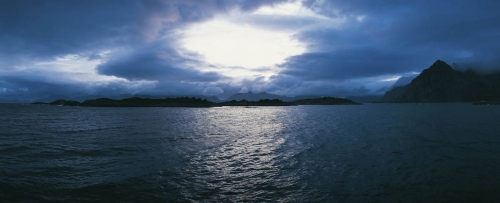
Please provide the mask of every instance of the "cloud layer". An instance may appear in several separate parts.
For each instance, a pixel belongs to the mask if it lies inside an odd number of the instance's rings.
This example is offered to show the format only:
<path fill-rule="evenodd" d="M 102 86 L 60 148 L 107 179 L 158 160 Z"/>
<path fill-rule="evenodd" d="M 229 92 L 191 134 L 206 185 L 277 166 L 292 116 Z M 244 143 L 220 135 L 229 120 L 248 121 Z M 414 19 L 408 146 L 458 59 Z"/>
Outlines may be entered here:
<path fill-rule="evenodd" d="M 381 94 L 395 83 L 394 77 L 408 76 L 425 68 L 438 59 L 444 60 L 459 69 L 471 69 L 486 73 L 500 71 L 500 19 L 500 2 L 485 0 L 468 0 L 406 1 L 384 0 L 379 1 L 361 0 L 272 0 L 148 0 L 68 1 L 58 0 L 50 1 L 6 0 L 0 5 L 0 101 L 31 101 L 53 95 L 140 94 L 198 94 L 226 96 L 238 92 L 244 87 L 253 92 L 264 91 L 285 95 L 330 95 L 337 96 Z M 293 39 L 306 45 L 305 53 L 288 57 L 284 62 L 273 66 L 250 69 L 243 67 L 224 67 L 208 63 L 201 54 L 181 48 L 182 30 L 222 17 L 233 23 L 270 32 L 282 32 L 293 33 Z M 233 78 L 223 71 L 242 69 L 243 76 Z"/>

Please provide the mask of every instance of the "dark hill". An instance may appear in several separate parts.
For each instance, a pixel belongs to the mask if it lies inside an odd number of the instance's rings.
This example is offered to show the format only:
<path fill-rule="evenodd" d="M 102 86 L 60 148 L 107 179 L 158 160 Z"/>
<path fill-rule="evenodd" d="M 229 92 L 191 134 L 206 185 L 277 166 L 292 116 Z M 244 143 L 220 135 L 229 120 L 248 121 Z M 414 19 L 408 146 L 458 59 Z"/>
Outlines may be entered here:
<path fill-rule="evenodd" d="M 285 102 L 281 100 L 277 99 L 262 99 L 258 101 L 253 101 L 241 100 L 239 101 L 233 100 L 219 103 L 220 105 L 225 106 L 289 106 L 293 105 L 293 104 L 289 102 Z"/>
<path fill-rule="evenodd" d="M 348 99 L 354 102 L 361 103 L 367 103 L 380 102 L 382 98 L 382 96 L 378 95 L 369 95 L 365 96 L 349 96 L 344 98 L 347 99 Z"/>
<path fill-rule="evenodd" d="M 220 106 L 212 102 L 193 97 L 180 97 L 176 98 L 156 99 L 143 98 L 135 97 L 131 97 L 133 98 L 128 98 L 120 100 L 109 99 L 107 98 L 103 98 L 92 100 L 87 100 L 81 103 L 81 106 L 102 107 L 207 107 Z"/>
<path fill-rule="evenodd" d="M 398 86 L 394 87 L 390 90 L 385 93 L 381 99 L 381 102 L 390 102 L 394 100 L 396 98 L 403 94 L 407 86 L 407 85 L 405 86 Z"/>
<path fill-rule="evenodd" d="M 456 71 L 443 61 L 439 60 L 426 69 L 409 84 L 402 87 L 397 87 L 387 92 L 384 96 L 384 100 L 392 102 L 463 102 L 486 101 L 491 101 L 500 99 L 500 74 L 481 75 L 471 72 L 464 72 Z"/>
<path fill-rule="evenodd" d="M 323 98 L 304 99 L 297 100 L 292 102 L 293 104 L 300 105 L 354 105 L 361 104 L 352 101 L 348 99 L 339 98 L 333 97 L 321 97 Z"/>
<path fill-rule="evenodd" d="M 249 91 L 248 93 L 238 93 L 233 95 L 227 99 L 225 100 L 230 101 L 234 100 L 239 101 L 243 100 L 250 101 L 257 101 L 267 99 L 271 100 L 278 99 L 284 101 L 289 101 L 292 99 L 291 98 L 284 96 L 277 95 L 266 93 L 268 92 L 254 93 L 253 93 Z"/>

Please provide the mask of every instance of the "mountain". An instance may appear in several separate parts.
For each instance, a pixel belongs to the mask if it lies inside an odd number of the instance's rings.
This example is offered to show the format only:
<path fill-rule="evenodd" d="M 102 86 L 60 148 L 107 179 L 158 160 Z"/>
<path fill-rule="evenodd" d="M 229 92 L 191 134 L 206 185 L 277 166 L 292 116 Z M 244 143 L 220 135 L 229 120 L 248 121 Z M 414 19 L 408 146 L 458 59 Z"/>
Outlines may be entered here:
<path fill-rule="evenodd" d="M 332 97 L 306 96 L 289 97 L 271 94 L 265 92 L 259 93 L 255 93 L 250 92 L 246 93 L 238 93 L 233 95 L 225 100 L 227 101 L 220 104 L 224 104 L 230 101 L 239 101 L 244 100 L 249 101 L 272 100 L 280 100 L 286 103 L 290 102 L 295 105 L 327 105 L 358 104 L 362 102 L 355 102 L 351 100 L 346 98 L 347 99 Z M 380 99 L 380 96 L 374 96 L 369 98 L 376 99 Z M 374 100 L 370 100 L 371 103 Z"/>
<path fill-rule="evenodd" d="M 402 94 L 405 85 L 409 84 L 416 76 L 403 76 L 405 77 L 401 77 L 390 87 L 391 89 L 382 96 L 378 95 L 355 96 L 351 96 L 346 97 L 344 98 L 349 99 L 355 102 L 362 103 L 372 103 L 387 102 Z"/>
<path fill-rule="evenodd" d="M 411 81 L 415 78 L 417 77 L 415 76 L 404 76 L 406 77 L 401 77 L 391 86 L 393 87 L 404 86 L 410 83 L 411 83 Z"/>
<path fill-rule="evenodd" d="M 215 96 L 208 96 L 198 95 L 193 97 L 203 99 L 205 99 L 211 102 L 218 103 L 222 101 L 217 97 Z"/>
<path fill-rule="evenodd" d="M 348 99 L 339 98 L 335 97 L 324 97 L 320 98 L 302 99 L 294 101 L 291 103 L 298 105 L 360 105 L 360 103 L 354 102 Z"/>
<path fill-rule="evenodd" d="M 95 99 L 100 98 L 105 98 L 103 97 L 114 99 L 121 99 L 131 97 L 135 95 L 127 94 L 119 94 L 117 95 L 106 95 L 108 96 L 100 95 L 80 95 L 76 96 L 62 95 L 50 95 L 46 97 L 35 100 L 34 101 L 34 102 L 45 103 L 49 103 L 56 100 L 72 100 L 80 102 L 87 100 Z"/>
<path fill-rule="evenodd" d="M 245 100 L 237 101 L 235 100 L 227 101 L 219 103 L 217 104 L 224 106 L 290 106 L 294 105 L 293 103 L 289 102 L 285 102 L 281 100 L 277 99 L 269 100 L 271 99 L 261 99 L 263 100 L 255 101 L 243 101 Z"/>
<path fill-rule="evenodd" d="M 484 75 L 475 73 L 471 71 L 466 72 L 462 72 L 455 70 L 443 61 L 439 60 L 426 69 L 406 86 L 396 87 L 389 91 L 384 95 L 383 100 L 391 102 L 462 102 L 489 101 L 500 100 L 500 74 L 494 74 Z"/>
<path fill-rule="evenodd" d="M 314 98 L 316 97 L 310 96 L 291 97 L 276 95 L 267 93 L 267 92 L 256 93 L 252 93 L 250 90 L 248 93 L 238 93 L 233 95 L 229 97 L 226 101 L 230 101 L 234 100 L 239 101 L 243 100 L 250 101 L 257 101 L 267 99 L 271 100 L 278 99 L 286 102 L 290 102 L 301 99 Z"/>
<path fill-rule="evenodd" d="M 49 105 L 72 106 L 98 107 L 213 107 L 221 105 L 203 99 L 191 97 L 182 97 L 172 98 L 158 99 L 146 98 L 132 97 L 119 100 L 112 99 L 106 98 L 101 98 L 89 100 L 85 100 L 84 102 L 62 100 L 58 100 L 48 103 Z M 48 104 L 42 102 L 35 102 L 33 104 Z"/>
<path fill-rule="evenodd" d="M 394 87 L 390 90 L 384 94 L 380 101 L 383 102 L 390 102 L 397 98 L 398 97 L 403 94 L 407 86 L 397 86 L 395 87 Z"/>
<path fill-rule="evenodd" d="M 158 95 L 140 94 L 135 94 L 130 96 L 135 97 L 143 98 L 156 99 L 160 99 L 171 98 L 186 97 L 193 98 L 191 97 L 198 98 L 203 100 L 205 99 L 211 102 L 218 103 L 221 101 L 215 96 L 194 95 Z M 126 96 L 125 98 L 127 98 Z M 122 99 L 121 97 L 120 99 Z"/>
<path fill-rule="evenodd" d="M 116 100 L 119 100 L 127 98 L 135 97 L 147 99 L 163 99 L 167 98 L 188 97 L 192 98 L 190 97 L 198 98 L 203 100 L 205 99 L 211 102 L 217 103 L 222 102 L 215 96 L 192 95 L 159 95 L 139 94 L 119 94 L 115 95 L 82 95 L 78 96 L 56 95 L 51 95 L 44 98 L 38 99 L 33 102 L 44 103 L 49 103 L 56 100 L 72 100 L 80 102 L 82 102 L 86 100 L 92 100 L 100 98 L 108 98 Z"/>
<path fill-rule="evenodd" d="M 349 96 L 344 98 L 347 99 L 354 101 L 352 102 L 362 103 L 366 103 L 379 102 L 382 98 L 382 96 L 378 95 L 369 95 L 365 96 Z"/>

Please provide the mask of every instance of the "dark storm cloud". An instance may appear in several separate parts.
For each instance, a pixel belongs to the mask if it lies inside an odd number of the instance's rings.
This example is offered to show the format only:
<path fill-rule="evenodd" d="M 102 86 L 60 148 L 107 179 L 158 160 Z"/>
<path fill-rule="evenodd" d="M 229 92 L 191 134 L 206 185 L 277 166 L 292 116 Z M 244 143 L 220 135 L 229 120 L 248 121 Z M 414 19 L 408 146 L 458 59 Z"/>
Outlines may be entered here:
<path fill-rule="evenodd" d="M 59 99 L 65 99 L 82 101 L 87 99 L 91 99 L 103 97 L 114 98 L 118 99 L 132 96 L 137 94 L 142 95 L 162 96 L 169 95 L 199 95 L 205 87 L 196 84 L 173 81 L 164 81 L 152 84 L 140 82 L 132 82 L 116 81 L 92 83 L 90 82 L 80 83 L 60 81 L 56 82 L 48 80 L 43 80 L 38 77 L 14 76 L 0 76 L 0 103 L 9 103 L 41 101 L 50 102 Z"/>
<path fill-rule="evenodd" d="M 97 49 L 122 43 L 129 40 L 133 29 L 132 25 L 137 17 L 137 4 L 131 1 L 64 1 L 60 0 L 48 1 L 7 1 L 0 2 L 0 43 L 3 48 L 0 50 L 3 54 L 16 56 L 21 55 L 33 57 L 44 57 L 62 54 L 77 53 L 91 49 Z"/>
<path fill-rule="evenodd" d="M 75 94 L 75 92 L 84 93 L 86 89 L 80 85 L 48 81 L 39 76 L 19 75 L 11 75 L 9 76 L 0 76 L 0 103 L 5 102 L 28 102 L 45 97 L 49 95 L 66 95 Z"/>
<path fill-rule="evenodd" d="M 472 69 L 482 72 L 500 71 L 500 40 L 500 13 L 496 11 L 500 6 L 498 1 L 392 1 L 346 0 L 316 1 L 308 0 L 303 3 L 320 14 L 334 18 L 343 19 L 344 23 L 338 27 L 323 27 L 307 30 L 296 35 L 299 40 L 308 42 L 310 52 L 288 58 L 285 63 L 280 65 L 283 69 L 280 73 L 303 81 L 299 88 L 293 91 L 299 91 L 304 88 L 311 91 L 344 95 L 382 94 L 391 84 L 387 86 L 363 86 L 359 81 L 369 81 L 383 76 L 398 75 L 406 76 L 410 72 L 419 72 L 428 67 L 437 59 L 442 59 L 451 64 L 457 63 L 456 67 L 460 69 Z"/>
<path fill-rule="evenodd" d="M 297 56 L 291 57 L 281 66 L 286 68 L 281 73 L 299 78 L 305 80 L 342 80 L 376 76 L 386 74 L 396 74 L 413 70 L 421 67 L 416 67 L 412 64 L 407 62 L 412 60 L 411 56 L 394 52 L 387 52 L 379 50 L 368 49 L 364 48 L 360 49 L 350 48 L 352 49 L 340 49 L 335 51 L 323 53 L 308 53 Z"/>
<path fill-rule="evenodd" d="M 327 16 L 347 19 L 341 28 L 310 30 L 296 35 L 300 40 L 311 42 L 310 49 L 316 52 L 289 58 L 282 66 L 286 68 L 282 73 L 292 75 L 309 80 L 346 79 L 359 77 L 389 74 L 403 74 L 409 71 L 415 71 L 419 72 L 431 65 L 433 61 L 440 59 L 479 71 L 489 71 L 500 70 L 500 60 L 496 56 L 500 55 L 500 19 L 500 2 L 483 0 L 477 1 L 468 0 L 450 1 L 400 1 L 390 0 L 380 1 L 358 0 L 343 0 L 321 1 L 308 0 L 303 3 L 320 14 Z M 356 20 L 362 16 L 361 21 Z"/>
<path fill-rule="evenodd" d="M 305 0 L 303 4 L 321 15 L 345 21 L 336 26 L 334 21 L 323 22 L 321 18 L 290 16 L 275 17 L 262 15 L 240 20 L 258 27 L 276 30 L 298 30 L 295 38 L 308 45 L 308 51 L 301 55 L 289 57 L 280 67 L 282 72 L 266 80 L 262 77 L 252 77 L 240 83 L 221 82 L 222 76 L 205 70 L 216 70 L 218 67 L 197 71 L 211 65 L 202 63 L 198 57 L 179 54 L 174 31 L 196 22 L 208 20 L 220 13 L 236 8 L 245 11 L 252 11 L 263 5 L 273 5 L 287 0 L 113 0 L 99 1 L 77 0 L 51 0 L 47 1 L 27 0 L 2 0 L 0 4 L 0 98 L 33 98 L 51 94 L 103 94 L 145 92 L 153 94 L 171 93 L 176 94 L 188 92 L 192 94 L 201 93 L 208 86 L 221 87 L 225 94 L 239 91 L 243 85 L 251 90 L 293 95 L 314 93 L 338 95 L 365 94 L 383 91 L 385 87 L 364 85 L 394 75 L 406 75 L 411 71 L 419 72 L 429 66 L 437 59 L 443 60 L 460 69 L 473 69 L 482 72 L 499 71 L 500 67 L 500 1 L 482 0 L 433 0 L 411 1 L 389 0 Z M 57 72 L 30 71 L 37 62 L 47 62 L 69 54 L 74 54 L 87 59 L 104 61 L 96 69 L 97 73 L 122 78 L 113 82 L 85 83 L 72 81 Z M 200 83 L 209 83 L 206 87 Z"/>
<path fill-rule="evenodd" d="M 271 4 L 280 1 L 251 1 L 211 0 L 198 1 L 192 0 L 110 0 L 103 1 L 66 0 L 37 1 L 33 0 L 5 0 L 0 2 L 0 54 L 10 56 L 49 57 L 62 54 L 79 54 L 96 50 L 118 46 L 129 46 L 141 42 L 142 38 L 154 38 L 160 33 L 183 24 L 208 19 L 218 12 L 223 12 L 229 9 L 238 7 L 244 10 L 249 10 L 257 8 L 263 4 Z"/>
<path fill-rule="evenodd" d="M 202 91 L 204 87 L 186 83 L 182 81 L 205 82 L 212 81 L 222 78 L 213 72 L 204 73 L 191 69 L 183 62 L 196 63 L 187 58 L 175 54 L 172 39 L 162 40 L 174 30 L 194 22 L 208 20 L 216 14 L 236 8 L 245 11 L 250 11 L 263 5 L 277 3 L 283 0 L 264 1 L 244 0 L 115 0 L 98 1 L 78 0 L 52 0 L 48 1 L 26 0 L 2 0 L 0 6 L 0 99 L 20 98 L 25 100 L 57 94 L 71 95 L 86 94 L 106 94 L 144 92 L 160 93 Z M 101 59 L 106 61 L 98 67 L 97 71 L 105 75 L 112 75 L 134 81 L 119 80 L 102 84 L 74 82 L 68 79 L 61 82 L 58 72 L 30 72 L 37 62 L 51 61 L 58 57 L 63 57 L 69 54 L 73 54 L 93 60 Z M 122 58 L 106 58 L 103 52 L 110 51 L 114 54 L 115 50 L 132 50 Z M 159 81 L 153 86 L 142 86 L 142 79 Z M 155 47 L 155 43 L 163 43 L 162 47 Z"/>
<path fill-rule="evenodd" d="M 138 50 L 115 57 L 105 63 L 99 65 L 96 69 L 100 74 L 114 76 L 124 78 L 131 80 L 148 80 L 173 81 L 211 82 L 222 78 L 223 77 L 214 72 L 206 72 L 204 73 L 194 70 L 189 66 L 184 64 L 194 63 L 202 66 L 201 62 L 181 56 L 177 51 L 169 48 L 163 48 L 159 49 L 147 47 L 149 48 Z"/>
<path fill-rule="evenodd" d="M 283 74 L 278 74 L 267 78 L 263 76 L 245 80 L 236 89 L 233 85 L 227 84 L 219 84 L 224 90 L 224 98 L 239 92 L 243 86 L 249 91 L 256 93 L 263 92 L 267 92 L 273 94 L 292 96 L 333 96 L 342 97 L 356 95 L 378 95 L 383 94 L 390 89 L 391 82 L 388 82 L 385 86 L 371 87 L 369 88 L 365 85 L 372 83 L 377 78 L 373 79 L 349 80 L 307 81 L 296 77 Z"/>

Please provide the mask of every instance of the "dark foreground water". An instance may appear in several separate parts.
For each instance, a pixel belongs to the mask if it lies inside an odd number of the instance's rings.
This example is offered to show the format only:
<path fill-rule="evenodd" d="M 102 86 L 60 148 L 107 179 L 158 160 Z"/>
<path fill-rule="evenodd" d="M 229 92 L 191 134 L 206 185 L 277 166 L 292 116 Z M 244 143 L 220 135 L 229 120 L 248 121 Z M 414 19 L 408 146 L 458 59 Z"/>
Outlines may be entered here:
<path fill-rule="evenodd" d="M 500 201 L 500 106 L 474 106 L 467 104 L 369 104 L 360 106 L 311 106 L 246 108 L 242 107 L 198 108 L 93 108 L 23 105 L 0 105 L 0 202 L 496 202 Z"/>

